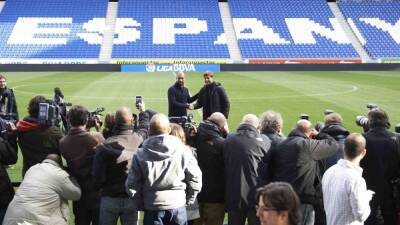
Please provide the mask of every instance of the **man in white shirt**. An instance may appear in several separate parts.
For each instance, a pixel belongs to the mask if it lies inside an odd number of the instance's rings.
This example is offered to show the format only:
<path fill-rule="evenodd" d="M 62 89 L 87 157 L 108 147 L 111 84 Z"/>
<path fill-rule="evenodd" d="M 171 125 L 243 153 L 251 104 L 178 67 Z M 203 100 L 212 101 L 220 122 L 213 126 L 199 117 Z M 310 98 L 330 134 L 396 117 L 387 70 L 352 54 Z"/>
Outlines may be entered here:
<path fill-rule="evenodd" d="M 354 133 L 346 137 L 344 149 L 344 159 L 340 159 L 337 164 L 328 169 L 323 176 L 322 183 L 324 206 L 326 213 L 327 225 L 353 225 L 364 224 L 370 213 L 369 201 L 370 201 L 374 192 L 367 190 L 365 181 L 362 176 L 362 169 L 359 165 L 361 159 L 365 156 L 366 152 L 365 146 L 366 144 L 365 138 L 360 134 Z"/>

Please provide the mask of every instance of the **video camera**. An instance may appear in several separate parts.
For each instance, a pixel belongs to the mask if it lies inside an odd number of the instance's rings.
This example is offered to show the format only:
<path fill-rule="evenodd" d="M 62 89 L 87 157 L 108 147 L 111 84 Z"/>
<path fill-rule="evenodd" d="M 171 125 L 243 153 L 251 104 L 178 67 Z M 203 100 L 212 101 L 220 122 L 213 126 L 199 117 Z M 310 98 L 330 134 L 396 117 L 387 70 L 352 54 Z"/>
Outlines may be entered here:
<path fill-rule="evenodd" d="M 188 138 L 192 133 L 196 131 L 196 122 L 194 122 L 193 115 L 194 114 L 188 114 L 187 116 L 177 117 L 169 117 L 169 121 L 172 123 L 175 123 L 181 126 L 183 129 L 185 133 L 186 138 Z"/>
<path fill-rule="evenodd" d="M 96 123 L 96 120 L 102 127 L 102 122 L 99 117 L 99 116 L 103 116 L 102 112 L 106 111 L 104 107 L 99 107 L 94 110 L 89 112 L 88 115 L 88 119 L 87 126 L 88 128 L 95 127 Z"/>

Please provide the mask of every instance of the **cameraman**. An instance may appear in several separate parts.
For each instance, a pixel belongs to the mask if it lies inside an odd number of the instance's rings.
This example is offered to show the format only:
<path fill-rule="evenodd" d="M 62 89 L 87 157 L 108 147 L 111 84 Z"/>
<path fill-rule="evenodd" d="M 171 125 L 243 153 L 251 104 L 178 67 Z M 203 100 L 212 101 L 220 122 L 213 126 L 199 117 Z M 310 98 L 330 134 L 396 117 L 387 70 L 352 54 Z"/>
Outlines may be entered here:
<path fill-rule="evenodd" d="M 4 119 L 13 121 L 14 125 L 19 119 L 19 118 L 16 101 L 14 94 L 12 89 L 9 89 L 6 85 L 6 80 L 5 76 L 1 75 L 0 76 L 0 117 Z"/>
<path fill-rule="evenodd" d="M 373 225 L 377 224 L 376 216 L 380 207 L 384 221 L 384 224 L 396 224 L 397 218 L 395 204 L 396 203 L 393 194 L 393 188 L 390 181 L 398 177 L 400 159 L 399 154 L 400 146 L 395 134 L 389 131 L 390 125 L 387 113 L 381 109 L 377 108 L 371 110 L 368 114 L 368 118 L 369 130 L 363 134 L 366 140 L 366 148 L 368 152 L 360 164 L 363 169 L 363 176 L 366 181 L 367 187 L 376 193 L 373 197 L 370 203 L 371 209 L 371 213 L 365 223 L 367 225 Z"/>
<path fill-rule="evenodd" d="M 44 124 L 40 123 L 38 119 L 39 111 L 39 104 L 48 102 L 45 97 L 41 96 L 34 96 L 30 101 L 28 107 L 28 112 L 29 116 L 26 117 L 22 120 L 17 123 L 17 127 L 18 143 L 22 153 L 23 157 L 23 163 L 22 176 L 24 176 L 27 170 L 32 166 L 36 164 L 40 163 L 45 159 L 48 154 L 56 154 L 60 155 L 59 146 L 59 140 L 64 136 L 60 128 L 56 126 L 51 126 Z"/>

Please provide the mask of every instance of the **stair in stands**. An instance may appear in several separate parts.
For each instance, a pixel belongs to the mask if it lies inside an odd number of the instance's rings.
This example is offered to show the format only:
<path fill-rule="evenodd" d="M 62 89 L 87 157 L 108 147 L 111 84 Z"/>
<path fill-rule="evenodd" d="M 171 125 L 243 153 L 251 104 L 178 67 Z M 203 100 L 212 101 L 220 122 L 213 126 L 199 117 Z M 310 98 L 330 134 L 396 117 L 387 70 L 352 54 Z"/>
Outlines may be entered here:
<path fill-rule="evenodd" d="M 104 34 L 103 35 L 103 39 L 99 55 L 99 62 L 102 63 L 110 63 L 112 56 L 113 42 L 114 38 L 115 26 L 117 17 L 118 9 L 118 2 L 109 2 L 106 17 Z"/>
<path fill-rule="evenodd" d="M 231 15 L 229 6 L 227 2 L 219 2 L 219 7 L 222 21 L 225 35 L 229 53 L 230 57 L 233 62 L 242 62 L 243 60 L 241 53 L 236 36 L 232 18 Z"/>
<path fill-rule="evenodd" d="M 345 32 L 347 36 L 351 42 L 354 48 L 363 60 L 371 60 L 371 58 L 367 52 L 362 45 L 356 34 L 354 33 L 349 24 L 342 13 L 342 12 L 336 2 L 329 2 L 328 4 L 333 13 L 338 21 L 340 25 Z"/>

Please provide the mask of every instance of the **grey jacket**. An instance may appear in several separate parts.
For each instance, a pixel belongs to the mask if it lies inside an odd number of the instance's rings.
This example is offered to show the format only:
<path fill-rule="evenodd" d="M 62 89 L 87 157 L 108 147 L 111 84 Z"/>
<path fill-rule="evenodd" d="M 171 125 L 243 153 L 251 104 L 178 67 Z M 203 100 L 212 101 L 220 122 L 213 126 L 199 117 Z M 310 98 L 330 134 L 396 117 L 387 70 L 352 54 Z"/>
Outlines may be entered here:
<path fill-rule="evenodd" d="M 163 210 L 180 208 L 188 204 L 192 204 L 201 188 L 201 171 L 198 166 L 197 162 L 190 149 L 181 142 L 178 138 L 168 135 L 159 135 L 157 136 L 152 136 L 143 143 L 143 147 L 134 155 L 126 183 L 127 193 L 134 198 L 135 205 L 138 209 L 151 210 Z"/>
<path fill-rule="evenodd" d="M 69 215 L 68 200 L 78 200 L 81 196 L 81 191 L 79 186 L 75 180 L 54 161 L 46 159 L 42 163 L 32 166 L 27 172 L 21 185 L 16 193 L 7 210 L 3 223 L 3 225 L 15 225 L 26 222 L 31 224 L 40 225 L 65 225 L 69 224 Z"/>

